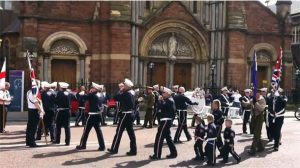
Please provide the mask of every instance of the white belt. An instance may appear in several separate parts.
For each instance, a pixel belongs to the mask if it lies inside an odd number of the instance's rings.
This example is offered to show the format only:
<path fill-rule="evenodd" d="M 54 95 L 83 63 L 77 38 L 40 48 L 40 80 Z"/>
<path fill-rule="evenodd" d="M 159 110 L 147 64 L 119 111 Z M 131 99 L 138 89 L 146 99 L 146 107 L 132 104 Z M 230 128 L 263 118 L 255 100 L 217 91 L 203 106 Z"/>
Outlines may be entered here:
<path fill-rule="evenodd" d="M 161 118 L 160 121 L 165 121 L 172 120 L 172 118 Z"/>
<path fill-rule="evenodd" d="M 133 113 L 133 111 L 123 111 L 125 112 L 121 112 L 126 114 L 129 113 Z"/>
<path fill-rule="evenodd" d="M 210 141 L 215 140 L 218 138 L 207 138 L 206 141 Z"/>
<path fill-rule="evenodd" d="M 57 108 L 57 111 L 68 110 L 70 108 Z"/>
<path fill-rule="evenodd" d="M 187 110 L 179 110 L 181 109 L 177 110 L 179 112 L 187 112 Z"/>
<path fill-rule="evenodd" d="M 284 113 L 285 109 L 282 109 L 282 110 L 276 113 L 276 117 L 280 117 L 284 116 L 283 111 Z M 270 113 L 271 116 L 274 117 L 274 114 Z"/>
<path fill-rule="evenodd" d="M 225 142 L 230 142 L 230 139 L 225 139 Z"/>
<path fill-rule="evenodd" d="M 85 109 L 85 107 L 77 107 L 80 109 Z"/>
<path fill-rule="evenodd" d="M 90 112 L 87 114 L 92 115 L 97 115 L 98 114 L 99 115 L 101 113 L 94 112 Z"/>

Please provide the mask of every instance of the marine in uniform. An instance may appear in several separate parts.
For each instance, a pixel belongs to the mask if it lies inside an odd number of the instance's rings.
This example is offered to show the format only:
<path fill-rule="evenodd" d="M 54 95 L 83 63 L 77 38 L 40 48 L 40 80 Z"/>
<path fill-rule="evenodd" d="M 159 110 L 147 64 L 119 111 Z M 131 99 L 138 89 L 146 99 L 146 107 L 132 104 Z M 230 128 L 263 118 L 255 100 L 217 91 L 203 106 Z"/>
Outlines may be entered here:
<path fill-rule="evenodd" d="M 232 124 L 232 120 L 228 119 L 225 122 L 226 127 L 224 131 L 224 143 L 225 143 L 222 149 L 222 152 L 223 162 L 226 163 L 228 162 L 228 158 L 229 152 L 236 160 L 238 164 L 242 158 L 236 153 L 234 149 L 234 145 L 235 131 L 231 128 Z"/>
<path fill-rule="evenodd" d="M 275 91 L 274 96 L 269 99 L 269 103 L 270 105 L 268 108 L 268 109 L 270 113 L 270 130 L 275 142 L 273 147 L 274 149 L 274 151 L 278 151 L 281 137 L 281 129 L 284 122 L 284 117 L 285 109 L 287 101 L 287 97 L 283 95 L 283 89 L 279 88 L 278 91 Z"/>
<path fill-rule="evenodd" d="M 153 93 L 155 97 L 155 100 L 153 114 L 153 125 L 157 125 L 155 122 L 157 118 L 158 104 L 159 101 L 158 100 L 160 95 L 159 91 L 160 89 L 158 84 L 156 85 L 154 85 L 153 88 Z"/>
<path fill-rule="evenodd" d="M 35 142 L 35 136 L 38 124 L 40 118 L 42 119 L 45 113 L 44 112 L 41 106 L 39 101 L 33 94 L 31 88 L 27 93 L 28 114 L 28 118 L 26 132 L 26 146 L 33 147 L 38 147 L 38 146 Z"/>
<path fill-rule="evenodd" d="M 154 154 L 149 156 L 150 159 L 153 160 L 161 159 L 162 148 L 164 139 L 166 139 L 168 147 L 169 147 L 170 153 L 167 157 L 168 158 L 176 158 L 177 156 L 177 151 L 175 146 L 172 140 L 171 133 L 170 129 L 172 125 L 172 121 L 175 117 L 175 106 L 173 98 L 171 97 L 172 93 L 172 91 L 168 88 L 164 88 L 163 99 L 159 101 L 158 108 L 158 112 L 159 124 L 158 131 L 156 135 L 154 146 Z"/>
<path fill-rule="evenodd" d="M 143 127 L 147 127 L 148 121 L 149 123 L 149 127 L 147 128 L 152 128 L 153 120 L 153 109 L 155 101 L 155 96 L 152 92 L 152 87 L 147 87 L 147 92 L 145 96 L 144 97 L 144 102 L 146 106 L 146 113 L 144 121 L 144 123 Z"/>
<path fill-rule="evenodd" d="M 8 82 L 5 82 L 5 86 L 2 86 L 1 90 L 0 91 L 0 133 L 5 133 L 5 127 L 7 119 L 8 106 L 10 105 L 12 98 L 10 95 L 9 91 L 10 85 Z"/>
<path fill-rule="evenodd" d="M 103 110 L 103 106 L 99 104 L 101 97 L 97 94 L 100 89 L 103 88 L 103 85 L 99 85 L 95 83 L 92 83 L 92 87 L 89 93 L 83 97 L 90 103 L 89 115 L 87 119 L 86 125 L 85 125 L 80 143 L 80 145 L 76 146 L 76 148 L 77 150 L 86 149 L 86 143 L 91 129 L 93 126 L 96 132 L 99 145 L 99 146 L 98 150 L 103 151 L 105 150 L 105 147 L 103 135 L 100 127 L 101 117 L 101 111 Z"/>
<path fill-rule="evenodd" d="M 42 103 L 43 101 L 43 106 L 45 113 L 45 115 L 43 119 L 44 121 L 46 132 L 48 132 L 49 130 L 51 142 L 52 141 L 53 142 L 55 138 L 54 133 L 54 128 L 53 124 L 54 120 L 55 100 L 55 96 L 51 90 L 50 89 L 51 85 L 47 82 L 41 82 L 43 83 L 42 85 L 44 89 L 41 93 Z M 41 140 L 42 130 L 42 125 L 40 124 L 38 129 L 37 134 L 36 140 Z"/>
<path fill-rule="evenodd" d="M 207 159 L 207 164 L 210 165 L 215 165 L 216 161 L 216 153 L 215 155 L 216 148 L 217 130 L 215 125 L 214 122 L 214 116 L 210 114 L 208 114 L 207 119 L 208 123 L 207 128 L 207 135 L 206 140 L 207 142 L 205 148 L 205 152 Z"/>
<path fill-rule="evenodd" d="M 194 138 L 195 140 L 194 149 L 196 156 L 194 159 L 195 161 L 204 160 L 203 143 L 205 140 L 206 129 L 205 128 L 205 124 L 204 120 L 200 117 L 199 116 L 195 116 L 195 120 L 197 124 L 195 129 Z"/>
<path fill-rule="evenodd" d="M 216 144 L 219 151 L 221 154 L 222 146 L 223 148 L 223 143 L 221 135 L 222 130 L 222 126 L 224 122 L 224 118 L 222 114 L 223 114 L 221 110 L 220 109 L 220 105 L 221 105 L 220 101 L 216 99 L 216 100 L 213 101 L 212 106 L 213 110 L 212 108 L 212 114 L 214 117 L 214 123 L 217 131 L 217 135 Z"/>
<path fill-rule="evenodd" d="M 54 144 L 60 144 L 60 142 L 61 128 L 64 127 L 65 131 L 65 145 L 68 146 L 70 145 L 71 132 L 70 131 L 70 115 L 71 101 L 72 99 L 76 99 L 75 96 L 70 93 L 67 89 L 69 86 L 70 85 L 64 82 L 59 82 L 60 89 L 57 93 L 55 103 L 57 106 L 57 112 L 55 121 L 56 125 L 56 134 Z"/>
<path fill-rule="evenodd" d="M 118 84 L 119 90 L 116 94 L 114 98 L 116 101 L 116 110 L 113 122 L 113 125 L 116 125 L 118 121 L 120 115 L 119 111 L 120 113 L 120 102 L 117 101 L 121 94 L 123 93 L 124 85 L 123 83 L 120 83 Z"/>
<path fill-rule="evenodd" d="M 227 117 L 229 109 L 229 107 L 233 104 L 230 101 L 230 100 L 227 93 L 228 93 L 228 91 L 227 87 L 223 87 L 221 90 L 222 93 L 221 94 L 219 97 L 219 101 L 220 99 L 222 109 L 223 115 Z"/>
<path fill-rule="evenodd" d="M 255 102 L 253 101 L 252 100 L 253 106 L 253 114 L 251 122 L 252 122 L 253 126 L 253 134 L 254 132 L 253 140 L 250 151 L 248 151 L 249 155 L 255 155 L 256 152 L 262 152 L 264 149 L 264 147 L 261 140 L 261 133 L 262 127 L 264 120 L 264 113 L 266 105 L 265 99 L 261 95 L 259 90 L 256 94 Z"/>
<path fill-rule="evenodd" d="M 125 79 L 124 83 L 124 87 L 121 94 L 117 97 L 116 96 L 116 101 L 120 102 L 120 117 L 119 121 L 113 141 L 111 148 L 107 150 L 112 154 L 118 153 L 118 151 L 122 135 L 125 129 L 126 129 L 130 140 L 130 151 L 126 153 L 126 154 L 130 156 L 135 155 L 137 154 L 136 139 L 133 127 L 134 113 L 133 115 L 134 109 L 134 96 L 131 92 L 131 88 L 133 87 L 133 83 L 128 79 Z"/>
<path fill-rule="evenodd" d="M 84 127 L 86 123 L 85 112 L 85 104 L 86 100 L 84 98 L 86 95 L 85 88 L 84 86 L 80 86 L 79 90 L 76 95 L 76 98 L 78 102 L 78 111 L 75 121 L 75 126 L 79 126 L 79 124 L 82 120 L 82 124 Z"/>
<path fill-rule="evenodd" d="M 270 129 L 269 119 L 270 113 L 268 111 L 269 102 L 268 89 L 266 88 L 261 88 L 260 90 L 262 94 L 263 97 L 265 98 L 267 106 L 266 105 L 264 119 L 266 128 L 267 138 L 270 140 L 268 141 L 272 141 L 273 140 Z"/>
<path fill-rule="evenodd" d="M 252 133 L 252 126 L 250 122 L 251 112 L 252 111 L 251 104 L 251 100 L 250 95 L 251 89 L 245 89 L 244 91 L 245 95 L 242 97 L 240 99 L 241 104 L 243 112 L 243 133 L 246 134 L 247 134 L 247 124 L 249 124 L 250 134 Z"/>
<path fill-rule="evenodd" d="M 198 105 L 198 103 L 194 102 L 196 103 L 191 102 L 191 100 L 184 95 L 185 91 L 185 89 L 184 87 L 180 87 L 178 91 L 179 91 L 177 95 L 174 96 L 175 105 L 178 116 L 178 127 L 174 137 L 174 143 L 181 143 L 180 138 L 182 131 L 183 130 L 187 138 L 187 141 L 190 141 L 192 138 L 187 128 L 187 105 Z"/>

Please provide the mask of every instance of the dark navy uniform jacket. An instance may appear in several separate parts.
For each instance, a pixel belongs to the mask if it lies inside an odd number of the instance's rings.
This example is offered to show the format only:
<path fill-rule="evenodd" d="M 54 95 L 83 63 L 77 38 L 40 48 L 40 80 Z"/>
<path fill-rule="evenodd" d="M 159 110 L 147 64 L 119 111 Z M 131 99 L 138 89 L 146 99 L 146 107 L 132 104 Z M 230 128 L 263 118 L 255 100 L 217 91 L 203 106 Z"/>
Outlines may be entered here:
<path fill-rule="evenodd" d="M 201 137 L 199 138 L 204 139 L 206 132 L 205 126 L 201 123 L 197 125 L 195 129 L 195 137 Z"/>
<path fill-rule="evenodd" d="M 52 91 L 48 90 L 50 91 L 43 91 L 41 94 L 42 101 L 43 103 L 43 107 L 45 112 L 50 111 L 54 111 L 55 109 L 55 95 Z"/>
<path fill-rule="evenodd" d="M 278 113 L 286 107 L 287 99 L 285 96 L 279 95 L 281 96 L 276 97 L 275 105 L 275 109 L 273 109 L 273 105 L 274 97 L 270 97 L 268 104 L 268 109 L 269 113 L 274 115 L 276 111 L 276 113 Z M 276 122 L 283 122 L 284 118 L 285 117 L 276 117 Z M 285 113 L 285 111 L 283 111 L 280 115 Z M 273 118 L 272 116 L 269 117 Z"/>
<path fill-rule="evenodd" d="M 115 96 L 116 101 L 120 102 L 120 110 L 121 112 L 130 111 L 134 110 L 134 96 L 128 91 L 124 91 L 126 92 L 123 92 Z"/>
<path fill-rule="evenodd" d="M 193 105 L 195 104 L 193 103 L 192 103 L 190 99 L 185 96 L 181 94 L 178 94 L 174 96 L 175 105 L 177 110 L 186 110 L 188 105 L 186 104 Z"/>
<path fill-rule="evenodd" d="M 58 108 L 71 108 L 71 100 L 73 100 L 77 98 L 71 93 L 67 91 L 59 91 L 57 92 L 56 101 L 55 101 Z"/>
<path fill-rule="evenodd" d="M 218 110 L 213 110 L 212 115 L 213 113 L 214 118 L 214 122 L 216 126 L 222 126 L 223 122 L 224 124 L 223 112 L 221 110 L 217 109 Z"/>
<path fill-rule="evenodd" d="M 170 98 L 163 100 L 165 101 L 160 101 L 158 105 L 158 111 L 157 116 L 159 119 L 164 118 L 170 118 L 174 119 L 176 114 L 175 111 L 175 106 L 173 98 L 170 97 Z"/>
<path fill-rule="evenodd" d="M 79 92 L 76 94 L 76 98 L 78 102 L 78 107 L 85 107 L 86 98 L 85 100 L 86 97 L 86 94 L 80 95 Z"/>
<path fill-rule="evenodd" d="M 234 144 L 235 132 L 235 131 L 230 128 L 226 127 L 224 131 L 224 139 L 225 145 L 228 144 L 233 145 Z"/>
<path fill-rule="evenodd" d="M 230 101 L 229 97 L 222 94 L 219 96 L 219 101 L 221 102 L 221 106 L 224 107 L 229 107 L 229 104 L 227 104 L 231 102 Z"/>
<path fill-rule="evenodd" d="M 205 138 L 216 138 L 217 136 L 217 132 L 216 127 L 214 123 L 209 123 L 207 127 L 207 137 Z"/>
<path fill-rule="evenodd" d="M 100 112 L 100 108 L 102 106 L 98 103 L 101 102 L 100 99 L 100 95 L 96 93 L 99 93 L 97 92 L 93 92 L 88 94 L 84 97 L 84 98 L 89 101 L 89 105 L 90 107 L 89 112 Z"/>

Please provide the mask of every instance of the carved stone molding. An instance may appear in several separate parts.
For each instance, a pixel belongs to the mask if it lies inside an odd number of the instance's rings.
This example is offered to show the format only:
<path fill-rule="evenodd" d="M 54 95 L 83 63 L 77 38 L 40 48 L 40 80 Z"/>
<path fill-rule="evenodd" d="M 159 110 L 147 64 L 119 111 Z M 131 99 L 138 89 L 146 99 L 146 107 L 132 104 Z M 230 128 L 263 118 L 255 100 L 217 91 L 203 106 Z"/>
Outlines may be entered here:
<path fill-rule="evenodd" d="M 76 55 L 80 54 L 79 48 L 78 47 L 75 43 L 70 40 L 64 39 L 60 39 L 62 40 L 58 40 L 53 43 L 50 49 L 50 53 L 52 54 L 63 55 Z"/>

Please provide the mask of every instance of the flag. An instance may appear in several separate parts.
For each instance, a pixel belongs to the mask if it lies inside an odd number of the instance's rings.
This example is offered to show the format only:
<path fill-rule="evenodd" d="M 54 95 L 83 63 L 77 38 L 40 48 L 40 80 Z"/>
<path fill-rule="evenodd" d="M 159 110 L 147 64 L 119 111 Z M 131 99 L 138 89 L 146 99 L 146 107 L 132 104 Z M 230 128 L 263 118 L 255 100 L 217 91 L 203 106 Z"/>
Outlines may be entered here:
<path fill-rule="evenodd" d="M 276 61 L 273 72 L 271 81 L 271 85 L 276 91 L 279 87 L 279 84 L 281 79 L 281 75 L 282 59 L 282 48 L 280 47 L 277 60 Z"/>
<path fill-rule="evenodd" d="M 32 84 L 31 88 L 33 96 L 40 101 L 41 101 L 41 96 L 38 85 L 36 80 L 35 73 L 34 69 L 32 68 L 30 73 L 31 83 Z"/>
<path fill-rule="evenodd" d="M 5 88 L 5 84 L 6 74 L 6 59 L 5 59 L 1 70 L 0 77 L 0 89 Z"/>
<path fill-rule="evenodd" d="M 256 51 L 254 51 L 253 60 L 253 62 L 251 66 L 251 82 L 253 89 L 253 95 L 255 98 L 257 91 L 257 58 Z"/>

